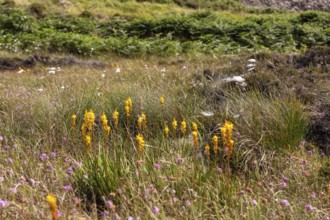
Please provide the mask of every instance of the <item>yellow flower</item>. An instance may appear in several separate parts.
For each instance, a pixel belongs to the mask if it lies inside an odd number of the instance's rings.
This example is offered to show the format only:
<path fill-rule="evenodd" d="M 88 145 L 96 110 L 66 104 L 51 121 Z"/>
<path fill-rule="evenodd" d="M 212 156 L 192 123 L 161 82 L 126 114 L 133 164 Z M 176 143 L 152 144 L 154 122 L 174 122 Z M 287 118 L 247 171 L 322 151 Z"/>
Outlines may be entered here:
<path fill-rule="evenodd" d="M 139 135 L 136 135 L 136 139 L 137 143 L 138 154 L 141 156 L 143 152 L 145 146 L 145 142 L 143 136 L 141 134 L 137 134 Z"/>
<path fill-rule="evenodd" d="M 56 197 L 52 194 L 50 194 L 46 196 L 46 199 L 49 204 L 52 214 L 52 218 L 53 220 L 57 220 L 58 219 L 57 214 L 57 201 Z"/>
<path fill-rule="evenodd" d="M 71 117 L 71 130 L 74 130 L 76 127 L 76 119 L 77 117 L 74 113 Z"/>
<path fill-rule="evenodd" d="M 159 102 L 160 100 L 160 104 L 163 108 L 164 106 L 164 98 L 165 97 L 161 96 Z"/>
<path fill-rule="evenodd" d="M 205 154 L 209 159 L 210 155 L 210 146 L 207 144 L 205 147 Z"/>
<path fill-rule="evenodd" d="M 90 135 L 88 133 L 85 137 L 85 142 L 88 148 L 89 153 L 91 150 L 92 140 Z"/>
<path fill-rule="evenodd" d="M 129 119 L 131 115 L 133 109 L 132 106 L 132 100 L 130 97 L 126 99 L 125 104 L 125 110 L 127 119 Z"/>
<path fill-rule="evenodd" d="M 198 132 L 197 131 L 193 131 L 192 133 L 193 139 L 193 144 L 196 151 L 197 151 L 199 147 L 198 138 Z"/>
<path fill-rule="evenodd" d="M 178 124 L 177 123 L 176 119 L 174 117 L 172 124 L 173 129 L 174 133 L 176 132 Z"/>
<path fill-rule="evenodd" d="M 232 134 L 233 124 L 231 122 L 227 121 L 226 120 L 224 126 L 220 128 L 221 135 L 222 137 L 223 147 L 226 148 L 227 151 L 226 152 L 227 160 L 229 160 L 233 152 L 234 141 L 232 139 Z"/>
<path fill-rule="evenodd" d="M 214 135 L 212 139 L 213 139 L 213 149 L 216 156 L 218 153 L 218 148 L 219 150 L 218 145 L 218 136 Z"/>
<path fill-rule="evenodd" d="M 165 136 L 168 140 L 169 134 L 169 129 L 167 125 L 166 124 L 164 130 Z"/>
<path fill-rule="evenodd" d="M 197 131 L 198 130 L 198 126 L 196 122 L 193 122 L 192 125 L 192 129 L 193 131 Z"/>
<path fill-rule="evenodd" d="M 138 117 L 138 128 L 141 129 L 142 129 L 143 119 L 142 117 Z"/>
<path fill-rule="evenodd" d="M 141 116 L 143 120 L 143 125 L 145 130 L 147 123 L 147 118 L 145 113 L 142 113 Z"/>
<path fill-rule="evenodd" d="M 184 136 L 186 133 L 187 125 L 185 119 L 181 122 L 181 131 Z"/>
<path fill-rule="evenodd" d="M 87 127 L 90 132 L 93 130 L 94 126 L 95 115 L 93 111 L 91 110 L 87 111 L 85 111 L 84 119 L 84 123 L 85 123 Z"/>
<path fill-rule="evenodd" d="M 118 128 L 118 124 L 119 112 L 116 110 L 114 111 L 112 116 L 114 121 L 115 127 L 117 130 Z"/>

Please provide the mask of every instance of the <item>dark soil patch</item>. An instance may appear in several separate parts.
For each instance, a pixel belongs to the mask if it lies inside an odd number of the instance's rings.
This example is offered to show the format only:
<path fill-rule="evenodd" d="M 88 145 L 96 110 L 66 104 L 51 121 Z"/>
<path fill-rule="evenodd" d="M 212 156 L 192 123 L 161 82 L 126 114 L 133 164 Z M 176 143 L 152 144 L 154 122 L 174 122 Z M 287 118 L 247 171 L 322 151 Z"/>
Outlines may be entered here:
<path fill-rule="evenodd" d="M 47 56 L 42 56 L 34 55 L 27 58 L 28 59 L 12 58 L 0 58 L 0 71 L 3 70 L 16 70 L 21 67 L 22 68 L 31 68 L 35 66 L 39 63 L 44 65 L 61 66 L 77 65 L 82 66 L 86 66 L 96 68 L 103 68 L 107 66 L 104 62 L 93 60 L 83 60 L 76 58 L 72 57 L 52 58 L 51 58 Z"/>

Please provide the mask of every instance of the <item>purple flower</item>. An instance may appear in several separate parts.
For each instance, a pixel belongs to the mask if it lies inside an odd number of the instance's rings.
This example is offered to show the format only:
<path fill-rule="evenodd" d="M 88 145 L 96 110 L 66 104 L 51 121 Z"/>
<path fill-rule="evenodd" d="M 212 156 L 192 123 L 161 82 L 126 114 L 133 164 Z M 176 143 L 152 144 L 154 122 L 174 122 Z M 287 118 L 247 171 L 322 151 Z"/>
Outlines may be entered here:
<path fill-rule="evenodd" d="M 173 203 L 175 203 L 179 201 L 180 200 L 176 197 L 173 197 L 172 200 Z"/>
<path fill-rule="evenodd" d="M 130 216 L 126 219 L 129 220 L 133 220 L 135 219 L 131 216 Z"/>
<path fill-rule="evenodd" d="M 256 200 L 252 200 L 251 203 L 254 205 L 258 205 L 258 202 Z"/>
<path fill-rule="evenodd" d="M 291 205 L 289 204 L 288 200 L 283 199 L 281 202 L 281 205 L 286 207 Z"/>
<path fill-rule="evenodd" d="M 160 210 L 157 206 L 153 206 L 153 210 L 152 210 L 154 214 L 158 214 Z"/>
<path fill-rule="evenodd" d="M 115 213 L 113 217 L 114 220 L 120 220 L 120 215 L 119 217 L 118 213 Z"/>
<path fill-rule="evenodd" d="M 53 165 L 51 164 L 50 164 L 46 166 L 45 169 L 46 171 L 50 171 L 54 169 Z"/>
<path fill-rule="evenodd" d="M 281 187 L 283 188 L 287 187 L 287 183 L 285 182 L 281 182 Z"/>
<path fill-rule="evenodd" d="M 77 168 L 81 168 L 82 166 L 82 162 L 75 161 L 74 164 L 75 167 Z"/>
<path fill-rule="evenodd" d="M 2 137 L 4 136 L 0 136 L 0 142 L 2 142 L 4 138 Z M 0 200 L 1 202 L 1 198 Z"/>
<path fill-rule="evenodd" d="M 134 172 L 137 177 L 139 175 L 139 171 L 137 170 L 134 171 Z"/>
<path fill-rule="evenodd" d="M 12 169 L 11 169 L 7 171 L 8 176 L 9 175 L 13 175 L 14 173 Z"/>
<path fill-rule="evenodd" d="M 29 182 L 32 186 L 36 185 L 36 181 L 34 179 L 30 178 L 29 181 Z"/>
<path fill-rule="evenodd" d="M 58 211 L 57 212 L 57 217 L 61 217 L 62 216 L 62 212 Z"/>
<path fill-rule="evenodd" d="M 188 200 L 185 200 L 185 204 L 186 206 L 190 206 L 191 204 L 192 203 Z"/>
<path fill-rule="evenodd" d="M 123 192 L 123 191 L 120 187 L 118 190 L 117 188 L 117 193 L 120 194 L 124 193 Z"/>
<path fill-rule="evenodd" d="M 221 167 L 218 167 L 217 170 L 218 173 L 222 173 L 223 171 Z"/>
<path fill-rule="evenodd" d="M 160 169 L 161 167 L 161 165 L 159 164 L 154 164 L 155 169 Z"/>
<path fill-rule="evenodd" d="M 66 172 L 71 175 L 71 173 L 72 175 L 74 171 L 72 167 L 68 167 L 70 168 L 67 168 Z"/>
<path fill-rule="evenodd" d="M 305 207 L 308 212 L 312 212 L 314 209 L 312 205 L 310 204 L 306 204 Z"/>
<path fill-rule="evenodd" d="M 4 181 L 4 177 L 2 175 L 0 178 L 0 183 Z"/>
<path fill-rule="evenodd" d="M 283 177 L 283 181 L 287 183 L 288 182 L 288 178 L 287 177 Z"/>
<path fill-rule="evenodd" d="M 50 155 L 53 159 L 54 158 L 56 157 L 56 152 L 51 152 Z"/>
<path fill-rule="evenodd" d="M 325 220 L 330 220 L 330 217 L 326 216 L 322 219 Z"/>
<path fill-rule="evenodd" d="M 108 208 L 112 208 L 114 206 L 112 201 L 110 200 L 109 200 L 105 202 L 105 204 Z"/>
<path fill-rule="evenodd" d="M 9 202 L 4 200 L 0 199 L 0 207 L 3 208 L 9 205 Z"/>
<path fill-rule="evenodd" d="M 23 165 L 26 165 L 27 163 L 26 159 L 25 161 L 24 159 L 22 162 Z"/>
<path fill-rule="evenodd" d="M 104 217 L 108 217 L 109 216 L 109 212 L 108 211 L 104 211 L 100 214 Z"/>
<path fill-rule="evenodd" d="M 48 158 L 47 154 L 43 153 L 39 156 L 40 161 L 44 162 L 45 161 L 49 160 L 49 156 Z"/>
<path fill-rule="evenodd" d="M 185 160 L 183 159 L 185 158 L 180 158 L 182 157 L 178 158 L 177 157 L 176 163 L 179 165 L 183 164 Z"/>
<path fill-rule="evenodd" d="M 311 198 L 315 199 L 316 197 L 315 191 L 314 193 L 313 191 L 310 195 Z"/>
<path fill-rule="evenodd" d="M 13 163 L 13 159 L 9 157 L 7 160 L 8 163 L 12 164 Z"/>
<path fill-rule="evenodd" d="M 69 185 L 67 185 L 63 187 L 64 189 L 64 190 L 68 191 L 72 190 L 72 187 Z"/>

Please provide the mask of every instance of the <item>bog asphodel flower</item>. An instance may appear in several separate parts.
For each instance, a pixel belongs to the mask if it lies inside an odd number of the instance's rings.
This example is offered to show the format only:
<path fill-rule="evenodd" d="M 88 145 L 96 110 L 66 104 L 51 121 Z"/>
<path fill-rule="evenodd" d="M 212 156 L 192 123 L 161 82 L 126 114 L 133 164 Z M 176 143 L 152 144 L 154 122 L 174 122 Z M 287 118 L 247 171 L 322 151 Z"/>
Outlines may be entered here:
<path fill-rule="evenodd" d="M 180 126 L 182 134 L 185 135 L 186 134 L 187 126 L 185 119 L 183 119 L 182 123 L 181 121 L 181 126 Z"/>
<path fill-rule="evenodd" d="M 205 149 L 205 154 L 209 159 L 210 157 L 210 148 L 209 144 L 206 144 Z"/>
<path fill-rule="evenodd" d="M 102 127 L 105 134 L 106 139 L 106 143 L 109 139 L 111 129 L 109 125 L 108 124 L 108 120 L 105 113 L 103 112 L 100 118 L 101 120 Z"/>
<path fill-rule="evenodd" d="M 172 126 L 174 133 L 176 132 L 178 124 L 175 118 L 174 117 L 172 124 Z"/>
<path fill-rule="evenodd" d="M 76 119 L 77 117 L 74 113 L 71 117 L 71 130 L 75 130 L 76 128 Z"/>
<path fill-rule="evenodd" d="M 145 113 L 142 113 L 141 116 L 143 120 L 143 125 L 144 129 L 146 129 L 147 121 L 147 117 Z"/>
<path fill-rule="evenodd" d="M 165 97 L 161 96 L 159 101 L 161 106 L 164 107 L 164 98 Z"/>
<path fill-rule="evenodd" d="M 46 199 L 49 204 L 52 215 L 52 219 L 55 220 L 59 219 L 58 218 L 57 213 L 57 201 L 56 197 L 52 194 L 50 194 L 46 196 Z"/>
<path fill-rule="evenodd" d="M 114 123 L 116 129 L 118 129 L 118 125 L 119 115 L 119 111 L 118 113 L 117 109 L 113 112 L 112 116 Z"/>
<path fill-rule="evenodd" d="M 197 131 L 193 131 L 192 133 L 193 139 L 193 143 L 196 153 L 199 147 L 198 136 L 198 132 Z"/>
<path fill-rule="evenodd" d="M 132 99 L 129 97 L 130 98 L 126 99 L 125 104 L 125 108 L 126 118 L 129 119 L 131 115 L 133 109 L 132 106 Z"/>
<path fill-rule="evenodd" d="M 196 122 L 192 122 L 192 131 L 198 131 L 198 126 Z"/>
<path fill-rule="evenodd" d="M 168 125 L 165 125 L 164 132 L 166 139 L 168 139 L 169 135 L 169 129 Z"/>
<path fill-rule="evenodd" d="M 224 126 L 220 128 L 220 130 L 222 138 L 223 145 L 226 150 L 226 154 L 227 160 L 229 160 L 233 152 L 234 141 L 232 139 L 232 134 L 233 124 L 231 122 L 227 121 L 226 120 Z"/>
<path fill-rule="evenodd" d="M 85 111 L 84 117 L 84 121 L 81 128 L 82 130 L 82 138 L 86 145 L 87 145 L 89 152 L 91 151 L 92 142 L 92 138 L 94 127 L 95 114 L 94 113 L 92 110 L 88 110 L 90 111 Z"/>
<path fill-rule="evenodd" d="M 214 154 L 217 155 L 218 153 L 219 148 L 218 145 L 218 136 L 216 135 L 214 135 L 212 139 L 213 139 L 213 146 Z"/>
<path fill-rule="evenodd" d="M 137 134 L 139 135 L 136 135 L 137 148 L 139 156 L 141 156 L 143 152 L 145 146 L 145 142 L 143 137 L 142 134 Z"/>

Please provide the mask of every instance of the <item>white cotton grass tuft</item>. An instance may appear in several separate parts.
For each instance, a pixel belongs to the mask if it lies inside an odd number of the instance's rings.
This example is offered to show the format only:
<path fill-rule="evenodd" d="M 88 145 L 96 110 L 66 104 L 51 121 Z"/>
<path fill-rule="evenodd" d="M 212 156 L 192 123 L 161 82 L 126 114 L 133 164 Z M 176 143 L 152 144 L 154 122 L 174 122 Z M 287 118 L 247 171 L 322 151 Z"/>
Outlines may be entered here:
<path fill-rule="evenodd" d="M 241 83 L 245 81 L 245 79 L 241 76 L 231 76 L 233 77 L 228 77 L 223 80 L 226 82 L 237 82 Z"/>
<path fill-rule="evenodd" d="M 214 116 L 214 113 L 209 111 L 201 111 L 201 115 L 202 115 L 206 117 L 210 117 Z"/>

